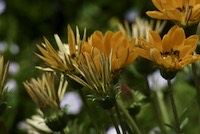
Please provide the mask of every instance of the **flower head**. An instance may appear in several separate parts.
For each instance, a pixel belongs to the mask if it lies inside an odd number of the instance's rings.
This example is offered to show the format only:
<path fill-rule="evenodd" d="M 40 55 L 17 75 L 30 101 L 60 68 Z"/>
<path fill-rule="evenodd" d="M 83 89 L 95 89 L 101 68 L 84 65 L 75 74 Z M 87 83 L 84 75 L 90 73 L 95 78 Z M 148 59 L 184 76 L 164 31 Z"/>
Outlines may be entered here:
<path fill-rule="evenodd" d="M 109 58 L 111 53 L 112 53 L 111 59 L 112 69 L 111 68 L 112 72 L 113 72 L 117 71 L 127 66 L 133 62 L 137 57 L 137 55 L 134 51 L 135 45 L 134 39 L 130 39 L 121 32 L 119 31 L 117 32 L 107 31 L 104 36 L 100 31 L 95 31 L 90 37 L 88 42 L 84 42 L 82 48 L 81 52 L 85 54 L 86 55 L 90 55 L 93 57 L 95 64 L 96 62 L 97 69 L 100 64 L 100 58 L 101 52 L 105 57 L 107 59 Z"/>
<path fill-rule="evenodd" d="M 152 0 L 153 3 L 159 11 L 149 11 L 148 10 L 147 15 L 153 18 L 160 19 L 171 20 L 177 24 L 177 25 L 182 26 L 186 26 L 198 23 L 200 20 L 200 0 Z"/>
<path fill-rule="evenodd" d="M 32 133 L 37 134 L 44 133 L 49 134 L 54 132 L 45 124 L 45 121 L 43 117 L 44 116 L 42 112 L 39 110 L 37 110 L 37 114 L 36 115 L 32 115 L 31 118 L 28 118 L 23 122 L 25 126 L 25 128 L 24 128 L 27 132 L 28 133 Z"/>
<path fill-rule="evenodd" d="M 53 48 L 49 41 L 45 38 L 44 37 L 45 43 L 46 44 L 42 44 L 42 46 L 39 45 L 37 46 L 40 51 L 42 54 L 43 55 L 35 54 L 47 64 L 48 68 L 37 67 L 39 68 L 39 69 L 47 71 L 53 71 L 60 72 L 65 74 L 72 73 L 76 72 L 75 67 L 74 69 L 75 59 L 79 56 L 82 40 L 81 42 L 79 31 L 77 27 L 76 32 L 76 39 L 74 33 L 69 25 L 68 26 L 68 44 L 63 44 L 58 35 L 55 35 L 55 39 L 57 43 L 59 50 L 58 52 Z M 85 38 L 86 32 L 84 32 L 83 40 L 85 40 Z"/>
<path fill-rule="evenodd" d="M 60 80 L 58 87 L 56 85 L 54 74 L 48 73 L 44 73 L 41 78 L 33 79 L 32 78 L 30 82 L 27 81 L 23 83 L 25 87 L 25 88 L 33 100 L 39 107 L 42 112 L 43 112 L 44 116 L 45 123 L 51 130 L 55 131 L 59 131 L 64 129 L 67 123 L 67 117 L 65 109 L 61 109 L 60 106 L 61 101 L 63 97 L 67 87 L 68 82 L 64 80 L 64 75 L 61 75 Z"/>
<path fill-rule="evenodd" d="M 44 73 L 41 78 L 37 78 L 37 79 L 32 78 L 30 82 L 26 81 L 23 83 L 25 87 L 25 88 L 33 100 L 45 114 L 52 110 L 56 110 L 60 109 L 60 104 L 61 100 L 63 97 L 67 87 L 67 81 L 64 81 L 64 77 L 65 76 L 61 75 L 59 86 L 56 86 L 54 74 L 48 73 Z"/>
<path fill-rule="evenodd" d="M 94 100 L 98 100 L 96 101 L 101 103 L 100 104 L 104 109 L 110 108 L 114 105 L 115 99 L 117 93 L 117 89 L 114 84 L 115 84 L 113 75 L 111 71 L 112 71 L 111 56 L 113 54 L 110 54 L 109 58 L 106 58 L 101 52 L 99 59 L 100 59 L 99 68 L 97 68 L 95 61 L 95 59 L 91 56 L 93 55 L 83 55 L 82 62 L 79 63 L 78 67 L 79 73 L 83 76 L 81 77 L 77 77 L 76 75 L 70 74 L 69 77 L 81 84 L 85 87 L 91 90 L 94 97 Z"/>
<path fill-rule="evenodd" d="M 104 35 L 99 31 L 95 31 L 91 36 L 88 41 L 89 42 L 84 42 L 82 48 L 81 53 L 82 51 L 82 55 L 79 60 L 79 65 L 78 63 L 77 69 L 82 76 L 82 78 L 78 77 L 75 75 L 70 75 L 71 78 L 78 82 L 92 91 L 93 91 L 93 95 L 95 96 L 95 100 L 99 100 L 98 101 L 102 107 L 106 109 L 110 108 L 114 105 L 115 101 L 115 98 L 118 91 L 115 85 L 116 84 L 116 80 L 120 70 L 124 68 L 130 64 L 136 59 L 137 55 L 134 51 L 135 46 L 134 45 L 134 40 L 127 37 L 121 32 L 113 32 L 109 31 L 104 34 L 106 35 Z"/>
<path fill-rule="evenodd" d="M 147 41 L 144 39 L 140 38 L 139 40 L 140 44 L 140 48 L 137 49 L 137 51 L 140 56 L 150 60 L 158 64 L 160 68 L 166 69 L 172 71 L 176 71 L 181 69 L 187 65 L 191 63 L 195 62 L 199 59 L 199 55 L 195 54 L 195 50 L 197 46 L 198 37 L 197 35 L 193 35 L 187 38 L 186 37 L 183 29 L 178 27 L 179 26 L 173 26 L 165 36 L 161 39 L 161 38 L 158 33 L 154 31 L 150 31 L 149 39 L 151 40 Z"/>

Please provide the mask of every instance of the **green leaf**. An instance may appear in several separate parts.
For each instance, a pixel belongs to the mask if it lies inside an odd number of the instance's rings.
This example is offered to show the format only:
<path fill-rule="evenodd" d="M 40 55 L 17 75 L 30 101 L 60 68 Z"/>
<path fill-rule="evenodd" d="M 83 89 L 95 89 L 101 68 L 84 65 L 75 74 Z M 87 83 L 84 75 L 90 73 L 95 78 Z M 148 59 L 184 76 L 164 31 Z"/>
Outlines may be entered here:
<path fill-rule="evenodd" d="M 181 123 L 180 126 L 180 127 L 182 130 L 184 126 L 188 123 L 189 119 L 187 116 Z"/>
<path fill-rule="evenodd" d="M 170 124 L 164 123 L 166 126 L 170 128 L 170 129 L 175 131 L 176 130 L 175 126 L 173 126 Z"/>

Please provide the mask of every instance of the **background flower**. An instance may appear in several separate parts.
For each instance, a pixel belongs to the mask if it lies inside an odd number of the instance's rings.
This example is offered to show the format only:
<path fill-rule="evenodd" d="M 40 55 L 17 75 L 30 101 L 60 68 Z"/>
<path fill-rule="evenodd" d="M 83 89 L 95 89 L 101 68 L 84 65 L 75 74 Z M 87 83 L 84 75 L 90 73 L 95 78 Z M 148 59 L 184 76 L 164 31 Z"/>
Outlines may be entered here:
<path fill-rule="evenodd" d="M 163 19 L 170 20 L 174 22 L 178 25 L 182 25 L 185 26 L 198 23 L 200 20 L 200 1 L 198 0 L 152 0 L 153 3 L 159 11 L 149 11 L 148 10 L 147 15 L 153 18 L 159 19 Z"/>

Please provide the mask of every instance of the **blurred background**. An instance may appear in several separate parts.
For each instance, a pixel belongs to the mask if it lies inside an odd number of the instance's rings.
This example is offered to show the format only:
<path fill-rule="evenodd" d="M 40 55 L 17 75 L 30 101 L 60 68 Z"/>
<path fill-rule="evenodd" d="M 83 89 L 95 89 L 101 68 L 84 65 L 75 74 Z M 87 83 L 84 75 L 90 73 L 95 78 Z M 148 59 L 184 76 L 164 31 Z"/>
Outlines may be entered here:
<path fill-rule="evenodd" d="M 21 134 L 23 126 L 21 122 L 35 113 L 35 105 L 25 90 L 22 81 L 29 80 L 33 77 L 40 76 L 41 72 L 34 67 L 38 65 L 44 64 L 35 56 L 34 52 L 39 53 L 35 45 L 43 42 L 43 37 L 45 37 L 51 42 L 53 46 L 56 46 L 53 34 L 58 34 L 63 42 L 67 42 L 67 24 L 70 24 L 73 30 L 77 25 L 82 32 L 85 27 L 87 28 L 87 34 L 89 35 L 96 30 L 100 30 L 104 32 L 107 30 L 117 30 L 118 21 L 122 23 L 126 20 L 131 24 L 137 16 L 143 17 L 147 17 L 145 14 L 146 11 L 154 8 L 150 0 L 73 0 L 34 0 L 30 1 L 26 0 L 0 0 L 0 53 L 4 55 L 6 61 L 10 61 L 11 62 L 9 70 L 9 74 L 7 83 L 8 87 L 11 92 L 8 100 L 11 108 L 6 111 L 3 118 L 0 118 L 0 127 L 5 134 L 8 133 L 12 134 L 17 133 Z M 150 131 L 153 127 L 150 120 L 154 119 L 150 115 L 147 117 L 142 117 L 141 120 L 146 129 Z M 88 117 L 82 116 L 85 114 L 83 110 L 77 110 L 79 112 L 70 114 L 74 120 L 77 116 L 88 124 Z M 106 123 L 104 115 L 100 114 L 98 119 L 100 123 Z M 94 111 L 95 113 L 102 113 L 101 109 L 97 107 Z M 190 98 L 194 97 L 195 91 L 192 90 L 192 93 L 188 92 Z M 137 83 L 134 87 L 140 87 Z M 72 98 L 71 103 L 75 102 Z M 74 97 L 77 97 L 76 92 Z"/>

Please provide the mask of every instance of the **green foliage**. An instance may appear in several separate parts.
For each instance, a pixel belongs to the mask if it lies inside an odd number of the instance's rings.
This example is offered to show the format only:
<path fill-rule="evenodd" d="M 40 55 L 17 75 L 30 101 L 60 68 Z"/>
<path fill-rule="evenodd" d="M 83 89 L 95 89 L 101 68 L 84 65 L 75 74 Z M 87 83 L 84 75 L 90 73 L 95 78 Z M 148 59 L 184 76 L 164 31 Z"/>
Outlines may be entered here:
<path fill-rule="evenodd" d="M 5 43 L 6 51 L 0 51 L 0 53 L 5 55 L 6 60 L 15 61 L 20 65 L 20 70 L 14 74 L 9 74 L 8 78 L 16 80 L 17 86 L 10 93 L 6 101 L 0 102 L 0 133 L 20 134 L 25 132 L 19 129 L 19 123 L 34 114 L 36 107 L 22 85 L 23 81 L 40 75 L 41 71 L 35 69 L 35 65 L 44 64 L 35 56 L 34 52 L 37 53 L 36 44 L 43 42 L 43 36 L 47 37 L 51 42 L 55 42 L 53 38 L 53 34 L 57 34 L 67 42 L 66 32 L 67 24 L 70 24 L 74 29 L 76 25 L 80 27 L 81 31 L 86 27 L 88 35 L 95 30 L 99 30 L 103 31 L 110 30 L 116 30 L 116 24 L 119 22 L 123 22 L 126 18 L 126 13 L 132 9 L 138 12 L 142 17 L 146 17 L 145 12 L 148 9 L 153 9 L 151 1 L 141 0 L 94 0 L 96 1 L 88 0 L 35 0 L 31 1 L 25 0 L 1 0 L 5 2 L 6 8 L 4 12 L 0 16 L 0 44 Z M 128 94 L 132 96 L 131 103 L 122 99 L 125 106 L 129 112 L 133 117 L 137 118 L 145 132 L 148 133 L 157 126 L 155 119 L 153 107 L 150 105 L 149 94 L 145 85 L 145 79 L 142 75 L 142 71 L 146 75 L 155 71 L 155 69 L 151 63 L 145 63 L 140 60 L 135 64 L 130 65 L 127 70 L 124 71 L 120 81 L 128 86 L 130 91 Z M 199 113 L 196 102 L 196 97 L 192 75 L 188 70 L 179 71 L 173 84 L 174 88 L 175 100 L 177 104 L 178 112 L 183 114 L 179 116 L 181 124 L 181 128 L 186 134 L 189 133 L 193 134 L 198 133 L 200 129 L 197 125 L 198 119 L 196 118 Z M 69 122 L 64 131 L 70 134 L 96 134 L 95 130 L 86 112 L 85 106 L 78 115 L 69 115 Z M 105 111 L 91 101 L 89 99 L 89 105 L 92 109 L 99 127 L 103 130 L 106 130 L 112 126 L 111 121 Z M 167 126 L 174 130 L 174 127 L 172 111 L 170 111 L 171 107 L 168 101 L 168 95 L 165 88 L 160 91 L 164 98 L 170 119 L 170 124 L 166 123 Z M 15 54 L 11 53 L 10 49 L 13 44 L 16 44 L 19 48 L 19 53 Z M 107 99 L 113 101 L 112 98 Z M 9 105 L 11 108 L 7 109 Z M 143 69 L 147 67 L 149 69 Z M 126 107 L 128 105 L 131 107 Z"/>

